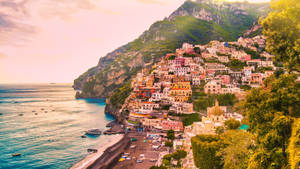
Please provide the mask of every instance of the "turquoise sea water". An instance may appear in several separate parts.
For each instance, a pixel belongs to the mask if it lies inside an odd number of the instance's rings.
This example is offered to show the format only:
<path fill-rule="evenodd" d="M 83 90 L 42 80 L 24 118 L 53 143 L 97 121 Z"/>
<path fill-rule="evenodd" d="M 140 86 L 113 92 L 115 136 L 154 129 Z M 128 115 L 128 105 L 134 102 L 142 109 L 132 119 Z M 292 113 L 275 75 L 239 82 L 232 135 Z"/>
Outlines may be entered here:
<path fill-rule="evenodd" d="M 95 148 L 107 144 L 110 136 L 91 137 L 81 138 L 85 131 L 91 128 L 97 128 L 104 130 L 107 123 L 114 118 L 104 114 L 104 110 L 105 104 L 104 100 L 98 99 L 83 99 L 77 100 L 74 98 L 75 92 L 70 85 L 54 84 L 55 85 L 45 84 L 39 84 L 31 85 L 27 85 L 0 85 L 0 169 L 16 169 L 20 168 L 31 169 L 64 169 L 69 168 L 75 163 L 79 161 L 87 155 L 87 148 Z M 15 153 L 21 153 L 21 157 L 11 157 Z"/>

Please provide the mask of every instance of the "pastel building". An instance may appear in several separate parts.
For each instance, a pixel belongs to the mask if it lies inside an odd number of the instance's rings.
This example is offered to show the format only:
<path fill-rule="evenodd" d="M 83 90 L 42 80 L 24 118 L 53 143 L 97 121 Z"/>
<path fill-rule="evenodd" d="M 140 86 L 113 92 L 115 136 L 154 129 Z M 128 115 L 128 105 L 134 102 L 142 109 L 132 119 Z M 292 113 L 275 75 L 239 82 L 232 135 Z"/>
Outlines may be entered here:
<path fill-rule="evenodd" d="M 216 80 L 212 80 L 214 81 L 210 81 L 204 86 L 204 90 L 206 94 L 219 94 L 221 89 L 221 83 L 218 79 L 218 81 Z"/>
<path fill-rule="evenodd" d="M 162 130 L 167 130 L 165 131 L 170 130 L 179 131 L 183 131 L 184 127 L 183 129 L 183 123 L 180 121 L 167 120 L 163 120 L 161 124 L 162 124 L 161 127 L 162 125 Z"/>

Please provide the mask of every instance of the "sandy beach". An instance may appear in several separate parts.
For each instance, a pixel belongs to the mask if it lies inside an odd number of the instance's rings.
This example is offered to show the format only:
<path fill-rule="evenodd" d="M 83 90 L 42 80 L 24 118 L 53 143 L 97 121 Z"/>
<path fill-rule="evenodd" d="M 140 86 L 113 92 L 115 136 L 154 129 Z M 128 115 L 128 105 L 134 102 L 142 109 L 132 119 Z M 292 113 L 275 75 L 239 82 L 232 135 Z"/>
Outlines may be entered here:
<path fill-rule="evenodd" d="M 122 134 L 116 134 L 118 135 L 114 135 L 110 136 L 109 140 L 108 140 L 107 144 L 99 146 L 97 149 L 98 149 L 98 152 L 96 153 L 92 153 L 87 156 L 82 160 L 70 168 L 73 169 L 85 169 L 87 168 L 97 160 L 103 154 L 106 149 L 112 146 L 117 143 L 122 139 L 124 135 Z"/>

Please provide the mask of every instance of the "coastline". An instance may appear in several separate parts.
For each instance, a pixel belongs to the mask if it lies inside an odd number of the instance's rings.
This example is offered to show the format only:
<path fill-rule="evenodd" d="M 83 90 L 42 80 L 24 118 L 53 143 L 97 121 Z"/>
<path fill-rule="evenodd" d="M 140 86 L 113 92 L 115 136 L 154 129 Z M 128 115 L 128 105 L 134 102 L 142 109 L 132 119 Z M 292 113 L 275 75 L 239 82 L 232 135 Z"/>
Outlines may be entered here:
<path fill-rule="evenodd" d="M 71 169 L 86 169 L 96 162 L 105 152 L 108 148 L 112 147 L 116 144 L 118 143 L 123 139 L 124 135 L 125 134 L 118 134 L 110 136 L 113 138 L 110 138 L 108 143 L 103 146 L 101 146 L 99 145 L 97 153 L 92 153 L 88 155 L 82 160 L 77 163 L 70 168 Z"/>

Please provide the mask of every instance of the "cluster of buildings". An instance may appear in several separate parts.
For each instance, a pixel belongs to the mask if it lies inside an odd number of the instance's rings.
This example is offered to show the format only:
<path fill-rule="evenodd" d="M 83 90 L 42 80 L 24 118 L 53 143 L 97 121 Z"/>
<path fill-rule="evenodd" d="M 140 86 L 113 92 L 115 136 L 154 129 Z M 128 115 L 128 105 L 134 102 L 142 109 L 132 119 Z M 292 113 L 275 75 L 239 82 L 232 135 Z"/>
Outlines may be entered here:
<path fill-rule="evenodd" d="M 200 122 L 195 122 L 190 126 L 184 127 L 182 121 L 173 114 L 190 114 L 195 113 L 193 106 L 193 89 L 202 87 L 204 94 L 233 94 L 239 97 L 246 93 L 240 86 L 247 85 L 250 87 L 257 87 L 262 85 L 264 79 L 272 74 L 276 68 L 273 64 L 271 55 L 261 50 L 265 48 L 265 39 L 261 36 L 257 36 L 253 38 L 239 38 L 237 42 L 226 42 L 212 41 L 206 45 L 192 45 L 185 42 L 181 48 L 176 50 L 176 52 L 167 54 L 157 63 L 152 68 L 151 72 L 145 70 L 138 74 L 132 82 L 133 93 L 126 99 L 125 103 L 120 111 L 128 111 L 128 124 L 141 127 L 147 130 L 155 131 L 163 131 L 172 130 L 183 133 L 183 139 L 175 140 L 174 145 L 176 149 L 179 145 L 187 150 L 188 156 L 182 163 L 189 168 L 193 168 L 190 138 L 199 134 L 214 134 L 217 127 L 223 126 L 226 119 L 234 118 L 241 121 L 243 117 L 239 114 L 230 112 L 226 106 L 220 106 L 216 101 L 215 106 L 207 108 L 207 113 Z M 238 60 L 245 65 L 239 71 L 233 70 L 227 65 L 234 60 Z M 253 51 L 259 54 L 259 58 L 254 58 L 244 50 L 246 49 Z M 257 71 L 261 68 L 268 68 L 264 71 Z"/>

